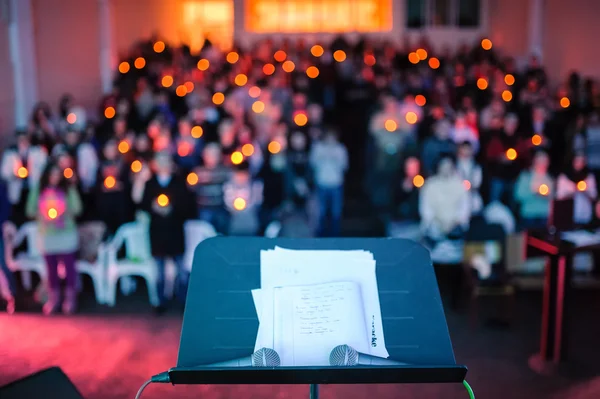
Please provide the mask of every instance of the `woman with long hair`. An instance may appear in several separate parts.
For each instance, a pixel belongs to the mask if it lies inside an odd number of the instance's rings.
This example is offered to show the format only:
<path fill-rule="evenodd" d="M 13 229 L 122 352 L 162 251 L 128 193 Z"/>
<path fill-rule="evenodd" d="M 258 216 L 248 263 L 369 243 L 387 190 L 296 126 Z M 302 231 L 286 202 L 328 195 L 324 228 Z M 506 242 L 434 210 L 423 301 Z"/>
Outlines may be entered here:
<path fill-rule="evenodd" d="M 61 261 L 66 271 L 66 284 L 65 297 L 62 309 L 64 313 L 71 314 L 75 312 L 77 304 L 77 293 L 76 288 L 77 276 L 75 266 L 76 252 L 79 246 L 79 238 L 75 219 L 82 211 L 82 203 L 76 187 L 68 183 L 60 167 L 55 162 L 50 162 L 46 167 L 38 185 L 31 189 L 26 206 L 26 212 L 28 217 L 37 219 L 39 232 L 39 243 L 46 262 L 48 285 L 48 300 L 43 309 L 45 315 L 55 314 L 60 308 L 61 298 L 60 281 L 58 275 L 58 265 Z"/>

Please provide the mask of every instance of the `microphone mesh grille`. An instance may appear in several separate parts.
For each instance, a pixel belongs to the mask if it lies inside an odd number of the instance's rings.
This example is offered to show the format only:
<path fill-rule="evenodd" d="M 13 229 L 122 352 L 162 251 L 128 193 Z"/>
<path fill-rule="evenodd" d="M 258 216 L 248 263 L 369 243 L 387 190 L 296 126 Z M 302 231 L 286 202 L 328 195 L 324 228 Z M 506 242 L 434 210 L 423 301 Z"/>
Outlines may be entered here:
<path fill-rule="evenodd" d="M 252 357 L 252 363 L 253 367 L 276 367 L 280 366 L 280 358 L 276 351 L 272 349 L 268 348 L 262 348 L 255 352 Z"/>
<path fill-rule="evenodd" d="M 338 345 L 331 351 L 329 360 L 331 366 L 355 366 L 358 362 L 358 352 L 353 348 L 348 345 Z"/>

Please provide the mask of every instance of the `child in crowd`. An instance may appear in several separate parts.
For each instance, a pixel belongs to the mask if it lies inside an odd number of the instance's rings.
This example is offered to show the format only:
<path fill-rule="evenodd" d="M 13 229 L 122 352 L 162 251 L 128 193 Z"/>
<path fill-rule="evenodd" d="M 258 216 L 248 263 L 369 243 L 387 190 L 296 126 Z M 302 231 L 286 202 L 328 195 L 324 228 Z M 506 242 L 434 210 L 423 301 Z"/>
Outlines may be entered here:
<path fill-rule="evenodd" d="M 534 155 L 531 168 L 522 172 L 518 177 L 515 188 L 515 200 L 520 204 L 519 220 L 521 228 L 525 230 L 534 229 L 541 229 L 546 227 L 550 211 L 551 198 L 556 194 L 553 180 L 548 171 L 550 161 L 547 153 L 542 150 L 538 150 Z"/>

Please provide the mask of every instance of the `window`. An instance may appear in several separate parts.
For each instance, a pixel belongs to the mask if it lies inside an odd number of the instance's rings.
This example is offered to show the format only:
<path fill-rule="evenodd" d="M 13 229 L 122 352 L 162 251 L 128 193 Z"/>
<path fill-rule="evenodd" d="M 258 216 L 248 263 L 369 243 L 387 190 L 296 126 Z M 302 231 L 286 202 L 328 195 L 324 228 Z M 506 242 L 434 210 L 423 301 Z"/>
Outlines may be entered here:
<path fill-rule="evenodd" d="M 246 0 L 246 9 L 245 22 L 247 31 L 261 33 L 299 33 L 322 32 L 378 32 L 392 30 L 392 0 Z"/>
<path fill-rule="evenodd" d="M 455 26 L 467 28 L 475 28 L 479 26 L 480 22 L 480 0 L 407 0 L 407 17 L 406 24 L 408 28 L 420 28 L 428 26 L 435 27 Z"/>
<path fill-rule="evenodd" d="M 183 25 L 192 53 L 199 51 L 203 47 L 205 37 L 218 47 L 225 50 L 230 49 L 233 43 L 234 27 L 234 17 L 233 0 L 188 0 L 183 3 Z"/>

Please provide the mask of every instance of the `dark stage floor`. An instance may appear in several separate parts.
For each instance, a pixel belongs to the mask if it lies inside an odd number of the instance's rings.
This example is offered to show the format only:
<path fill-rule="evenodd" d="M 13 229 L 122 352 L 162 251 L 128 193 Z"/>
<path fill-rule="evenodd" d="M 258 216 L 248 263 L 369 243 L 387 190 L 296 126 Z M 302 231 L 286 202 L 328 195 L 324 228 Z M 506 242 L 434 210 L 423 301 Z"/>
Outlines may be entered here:
<path fill-rule="evenodd" d="M 73 317 L 44 317 L 34 312 L 10 316 L 0 313 L 0 385 L 53 365 L 60 366 L 87 399 L 132 399 L 140 385 L 151 375 L 174 366 L 176 359 L 181 319 L 180 312 L 174 309 L 162 317 L 152 316 L 143 287 L 135 296 L 119 299 L 117 307 L 113 309 L 96 306 L 91 296 L 86 293 L 80 314 Z M 579 291 L 574 296 L 571 336 L 572 362 L 560 376 L 540 377 L 527 368 L 527 358 L 538 346 L 541 292 L 519 293 L 516 320 L 513 328 L 501 330 L 484 327 L 474 330 L 469 329 L 466 313 L 450 310 L 446 312 L 458 362 L 469 366 L 468 379 L 479 399 L 499 399 L 512 398 L 591 399 L 600 398 L 600 322 L 600 297 L 597 292 Z M 249 398 L 308 398 L 308 386 L 200 386 L 180 387 L 150 385 L 142 398 Z M 321 389 L 323 399 L 375 398 L 379 399 L 420 398 L 468 398 L 461 384 L 452 385 L 406 386 L 326 386 Z M 486 311 L 495 308 L 492 302 L 482 306 L 482 319 Z"/>

